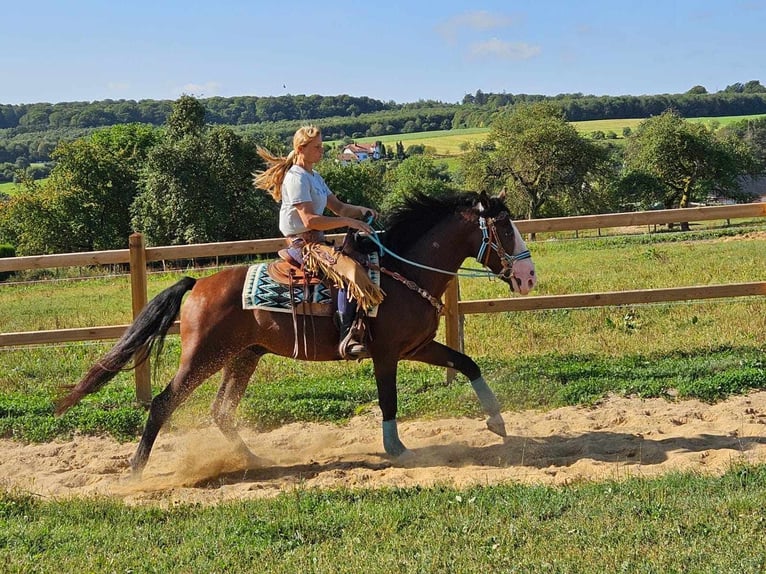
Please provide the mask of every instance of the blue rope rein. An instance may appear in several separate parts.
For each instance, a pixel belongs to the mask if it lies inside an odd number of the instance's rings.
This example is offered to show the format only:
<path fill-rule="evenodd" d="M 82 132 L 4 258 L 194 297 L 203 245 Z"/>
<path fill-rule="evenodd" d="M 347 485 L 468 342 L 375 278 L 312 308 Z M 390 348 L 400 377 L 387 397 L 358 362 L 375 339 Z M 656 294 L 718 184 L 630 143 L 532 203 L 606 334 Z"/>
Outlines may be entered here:
<path fill-rule="evenodd" d="M 459 267 L 457 272 L 453 272 L 421 264 L 405 258 L 395 253 L 383 245 L 378 236 L 378 232 L 373 229 L 373 234 L 368 236 L 378 248 L 380 255 L 387 254 L 403 262 L 418 268 L 453 276 L 460 277 L 501 277 L 503 274 L 496 274 L 486 267 L 483 271 L 464 267 Z M 481 264 L 485 255 L 488 246 L 492 247 L 495 251 L 498 251 L 498 246 L 490 242 L 485 219 L 480 217 L 480 226 L 483 234 L 482 245 L 475 259 Z M 503 254 L 509 265 L 516 261 L 531 259 L 531 254 L 528 249 L 518 254 L 514 255 Z"/>

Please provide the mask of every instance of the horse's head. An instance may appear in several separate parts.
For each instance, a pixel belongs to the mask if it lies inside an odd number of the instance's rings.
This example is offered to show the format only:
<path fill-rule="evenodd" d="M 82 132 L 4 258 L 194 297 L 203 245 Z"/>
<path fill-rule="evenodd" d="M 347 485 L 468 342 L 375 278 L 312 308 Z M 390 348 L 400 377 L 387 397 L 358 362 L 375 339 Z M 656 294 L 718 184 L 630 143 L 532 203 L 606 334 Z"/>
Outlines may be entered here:
<path fill-rule="evenodd" d="M 537 280 L 534 263 L 523 239 L 513 223 L 505 203 L 505 191 L 492 199 L 484 192 L 480 193 L 474 207 L 482 235 L 481 244 L 476 259 L 483 265 L 489 269 L 509 285 L 513 291 L 525 295 L 533 289 Z"/>

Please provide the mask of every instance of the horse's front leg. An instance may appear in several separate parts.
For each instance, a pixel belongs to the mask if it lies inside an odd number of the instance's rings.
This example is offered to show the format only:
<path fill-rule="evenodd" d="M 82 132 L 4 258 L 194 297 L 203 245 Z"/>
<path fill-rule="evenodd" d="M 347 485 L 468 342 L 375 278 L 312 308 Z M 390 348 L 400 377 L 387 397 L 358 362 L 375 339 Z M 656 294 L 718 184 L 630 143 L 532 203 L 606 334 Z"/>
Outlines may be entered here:
<path fill-rule="evenodd" d="M 488 416 L 486 423 L 489 430 L 502 437 L 507 436 L 504 422 L 500 413 L 500 405 L 494 393 L 489 387 L 484 379 L 478 366 L 470 357 L 436 341 L 432 341 L 407 358 L 416 361 L 438 366 L 453 368 L 468 378 L 484 410 Z"/>
<path fill-rule="evenodd" d="M 387 359 L 374 359 L 374 370 L 378 394 L 379 405 L 382 411 L 383 421 L 382 425 L 384 450 L 389 455 L 396 458 L 411 454 L 399 438 L 396 419 L 397 411 L 397 391 L 396 384 L 398 361 L 395 357 Z"/>

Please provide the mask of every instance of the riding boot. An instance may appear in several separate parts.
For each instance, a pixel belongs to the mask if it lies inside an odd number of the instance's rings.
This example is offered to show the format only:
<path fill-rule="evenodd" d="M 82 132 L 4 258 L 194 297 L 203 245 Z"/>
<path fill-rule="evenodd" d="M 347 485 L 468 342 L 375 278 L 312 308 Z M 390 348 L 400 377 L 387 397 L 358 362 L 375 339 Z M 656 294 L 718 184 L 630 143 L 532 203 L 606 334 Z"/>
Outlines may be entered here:
<path fill-rule="evenodd" d="M 360 327 L 360 322 L 357 318 L 357 305 L 355 300 L 347 301 L 345 307 L 338 312 L 337 317 L 339 325 L 340 333 L 339 353 L 343 359 L 354 360 L 364 358 L 368 358 L 369 354 L 363 341 L 363 331 Z"/>

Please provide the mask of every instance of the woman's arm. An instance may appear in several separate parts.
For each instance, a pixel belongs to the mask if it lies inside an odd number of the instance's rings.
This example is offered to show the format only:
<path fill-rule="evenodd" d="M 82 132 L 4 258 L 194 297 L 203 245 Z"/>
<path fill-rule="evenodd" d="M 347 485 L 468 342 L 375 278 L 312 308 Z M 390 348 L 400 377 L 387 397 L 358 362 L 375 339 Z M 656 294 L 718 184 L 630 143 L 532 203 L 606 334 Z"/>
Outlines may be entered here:
<path fill-rule="evenodd" d="M 328 208 L 339 215 L 337 216 L 327 216 L 313 213 L 313 205 L 309 202 L 298 203 L 294 205 L 303 223 L 307 228 L 319 231 L 326 231 L 336 229 L 342 227 L 347 227 L 359 230 L 368 233 L 372 233 L 371 227 L 365 222 L 337 212 L 330 206 L 330 201 L 328 197 Z M 357 212 L 349 209 L 345 212 L 357 213 L 362 215 L 361 208 L 347 204 L 341 204 L 349 208 L 356 208 Z"/>
<path fill-rule="evenodd" d="M 377 213 L 372 209 L 367 207 L 350 204 L 342 202 L 338 197 L 332 194 L 327 197 L 327 207 L 334 213 L 340 216 L 358 219 L 366 219 L 368 214 L 370 214 L 375 218 L 377 217 Z"/>

